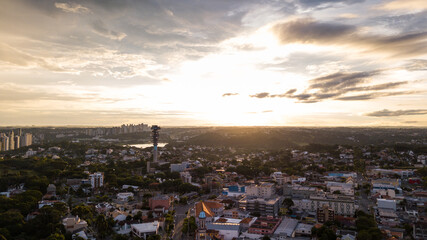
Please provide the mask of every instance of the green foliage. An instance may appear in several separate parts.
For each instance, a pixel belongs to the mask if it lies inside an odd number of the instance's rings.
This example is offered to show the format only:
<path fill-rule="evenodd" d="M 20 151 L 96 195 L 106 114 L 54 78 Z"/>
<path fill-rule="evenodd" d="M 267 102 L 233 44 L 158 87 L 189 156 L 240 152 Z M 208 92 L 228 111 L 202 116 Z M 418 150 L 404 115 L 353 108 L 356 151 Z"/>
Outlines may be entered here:
<path fill-rule="evenodd" d="M 65 236 L 63 234 L 59 233 L 53 233 L 55 234 L 51 234 L 47 239 L 48 240 L 65 240 Z"/>
<path fill-rule="evenodd" d="M 116 234 L 115 236 L 114 234 L 113 240 L 126 240 L 130 239 L 130 237 L 125 235 L 120 234 Z"/>
<path fill-rule="evenodd" d="M 22 229 L 24 222 L 24 218 L 22 214 L 17 210 L 16 209 L 12 209 L 2 213 L 0 213 L 0 228 L 3 228 L 7 230 L 7 234 L 10 234 L 15 235 L 19 234 Z"/>
<path fill-rule="evenodd" d="M 290 207 L 294 206 L 294 203 L 291 198 L 286 198 L 285 200 L 284 198 L 283 205 L 284 206 L 289 209 Z"/>
<path fill-rule="evenodd" d="M 194 234 L 197 228 L 196 222 L 195 221 L 195 217 L 191 216 L 190 218 L 185 218 L 183 223 L 182 232 L 185 234 L 189 233 L 190 234 Z"/>
<path fill-rule="evenodd" d="M 108 219 L 104 216 L 106 215 L 100 214 L 102 215 L 98 215 L 95 221 L 95 226 L 97 230 L 98 236 L 100 239 L 104 239 L 107 236 L 111 234 L 112 234 L 112 227 L 114 226 L 114 222 L 112 219 Z"/>
<path fill-rule="evenodd" d="M 362 211 L 358 211 L 357 213 L 356 226 L 358 232 L 357 237 L 357 239 L 362 240 L 381 240 L 383 237 L 381 231 L 377 228 L 374 216 L 367 214 Z"/>
<path fill-rule="evenodd" d="M 91 207 L 81 204 L 76 206 L 72 209 L 71 213 L 76 216 L 78 215 L 80 218 L 85 219 L 91 219 L 93 216 L 93 211 Z"/>
<path fill-rule="evenodd" d="M 147 237 L 147 240 L 160 240 L 161 238 L 161 236 L 157 234 L 155 235 L 151 235 Z"/>
<path fill-rule="evenodd" d="M 319 228 L 313 227 L 312 230 L 312 236 L 317 237 L 317 239 L 322 240 L 336 240 L 337 237 L 335 233 L 331 228 L 324 225 L 323 226 Z"/>

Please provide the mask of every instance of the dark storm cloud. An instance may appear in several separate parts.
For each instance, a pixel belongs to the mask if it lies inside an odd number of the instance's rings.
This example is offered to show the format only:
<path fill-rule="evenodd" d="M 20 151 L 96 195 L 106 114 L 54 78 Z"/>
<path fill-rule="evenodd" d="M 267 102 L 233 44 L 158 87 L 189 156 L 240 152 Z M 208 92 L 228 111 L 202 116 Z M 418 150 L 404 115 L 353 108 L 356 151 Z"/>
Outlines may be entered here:
<path fill-rule="evenodd" d="M 427 114 L 427 109 L 419 109 L 401 110 L 397 110 L 393 111 L 386 109 L 384 109 L 384 110 L 367 113 L 366 116 L 379 117 L 392 117 L 396 116 L 415 115 L 423 115 Z"/>
<path fill-rule="evenodd" d="M 372 77 L 379 75 L 381 72 L 379 69 L 374 71 L 358 72 L 340 72 L 316 78 L 309 81 L 310 86 L 301 93 L 297 93 L 298 89 L 291 89 L 282 94 L 271 94 L 266 92 L 250 95 L 250 97 L 263 98 L 288 98 L 295 99 L 303 103 L 313 103 L 329 99 L 345 101 L 367 100 L 387 96 L 410 94 L 415 92 L 404 91 L 396 92 L 378 92 L 376 91 L 393 89 L 397 87 L 408 83 L 407 81 L 383 83 L 384 84 L 366 85 L 364 84 L 372 82 Z M 354 92 L 366 92 L 362 94 L 348 96 L 347 94 Z"/>
<path fill-rule="evenodd" d="M 222 97 L 233 96 L 239 95 L 239 93 L 224 93 L 222 96 Z"/>
<path fill-rule="evenodd" d="M 427 53 L 427 32 L 423 31 L 397 34 L 389 36 L 381 35 L 368 35 L 360 33 L 356 26 L 335 23 L 319 22 L 309 18 L 305 18 L 275 25 L 273 29 L 282 44 L 297 43 L 311 43 L 325 45 L 349 45 L 366 48 L 372 52 L 384 52 L 396 57 L 422 55 Z"/>

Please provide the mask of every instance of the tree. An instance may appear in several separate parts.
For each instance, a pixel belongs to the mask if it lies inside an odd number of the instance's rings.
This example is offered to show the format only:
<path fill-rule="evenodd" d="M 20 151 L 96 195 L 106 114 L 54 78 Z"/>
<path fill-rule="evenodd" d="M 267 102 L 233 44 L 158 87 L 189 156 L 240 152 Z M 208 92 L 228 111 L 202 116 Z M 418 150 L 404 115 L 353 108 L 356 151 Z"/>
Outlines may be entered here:
<path fill-rule="evenodd" d="M 289 209 L 290 207 L 294 206 L 294 203 L 292 199 L 290 198 L 286 198 L 283 202 L 283 206 L 284 206 Z"/>
<path fill-rule="evenodd" d="M 130 238 L 128 236 L 120 234 L 116 234 L 113 238 L 113 240 L 127 240 Z"/>
<path fill-rule="evenodd" d="M 324 224 L 323 226 L 319 228 L 313 227 L 312 230 L 312 236 L 315 237 L 320 240 L 336 240 L 337 237 L 335 233 L 330 227 L 326 227 Z"/>
<path fill-rule="evenodd" d="M 88 219 L 92 218 L 93 214 L 92 209 L 88 206 L 86 206 L 81 204 L 76 206 L 71 211 L 73 215 L 78 216 L 84 219 Z"/>
<path fill-rule="evenodd" d="M 47 239 L 48 240 L 65 240 L 65 236 L 63 234 L 59 233 L 54 233 L 50 235 Z"/>

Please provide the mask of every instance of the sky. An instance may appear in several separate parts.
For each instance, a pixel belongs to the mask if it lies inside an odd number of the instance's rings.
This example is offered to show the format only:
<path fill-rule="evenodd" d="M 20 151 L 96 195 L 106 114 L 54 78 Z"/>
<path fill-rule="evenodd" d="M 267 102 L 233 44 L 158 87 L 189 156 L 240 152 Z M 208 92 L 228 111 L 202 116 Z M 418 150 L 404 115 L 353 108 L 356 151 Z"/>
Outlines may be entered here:
<path fill-rule="evenodd" d="M 41 126 L 64 125 L 95 125 L 110 126 L 125 123 L 145 123 L 166 126 L 370 126 L 427 126 L 427 0 L 187 0 L 12 0 L 0 0 L 0 126 L 32 125 Z"/>

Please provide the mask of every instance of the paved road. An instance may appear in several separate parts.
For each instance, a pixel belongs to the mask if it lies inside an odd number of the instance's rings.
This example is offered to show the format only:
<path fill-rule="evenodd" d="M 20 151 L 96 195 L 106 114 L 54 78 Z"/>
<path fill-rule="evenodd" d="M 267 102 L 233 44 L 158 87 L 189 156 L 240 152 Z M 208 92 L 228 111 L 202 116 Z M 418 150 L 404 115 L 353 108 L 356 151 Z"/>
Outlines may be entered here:
<path fill-rule="evenodd" d="M 175 224 L 174 233 L 171 237 L 175 240 L 182 239 L 181 234 L 182 236 L 182 228 L 183 222 L 186 217 L 189 217 L 189 210 L 193 205 L 194 207 L 194 202 L 190 202 L 186 205 L 179 205 L 175 207 Z"/>
<path fill-rule="evenodd" d="M 365 189 L 362 188 L 363 184 L 368 183 L 370 182 L 363 176 L 359 173 L 358 176 L 358 183 L 360 188 L 359 192 L 360 196 L 359 201 L 359 210 L 361 210 L 365 212 L 366 213 L 370 213 L 370 210 L 373 205 L 372 201 L 369 198 L 368 200 L 368 196 L 365 192 Z"/>

